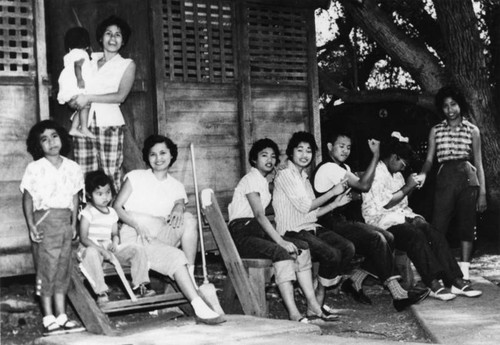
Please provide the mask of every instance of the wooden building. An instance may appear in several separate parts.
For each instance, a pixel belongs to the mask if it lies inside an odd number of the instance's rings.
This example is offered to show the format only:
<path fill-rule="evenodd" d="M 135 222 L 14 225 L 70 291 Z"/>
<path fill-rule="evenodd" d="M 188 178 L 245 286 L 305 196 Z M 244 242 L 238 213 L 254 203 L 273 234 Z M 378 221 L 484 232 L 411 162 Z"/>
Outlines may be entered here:
<path fill-rule="evenodd" d="M 100 50 L 93 34 L 98 23 L 113 13 L 123 18 L 132 26 L 133 33 L 122 54 L 135 60 L 137 67 L 136 81 L 130 95 L 122 107 L 127 123 L 125 170 L 141 167 L 140 148 L 145 137 L 156 132 L 170 136 L 179 146 L 179 159 L 172 167 L 172 174 L 185 184 L 190 194 L 190 205 L 194 205 L 192 169 L 189 154 L 189 143 L 195 143 L 199 188 L 213 188 L 223 208 L 227 205 L 237 182 L 249 167 L 247 156 L 249 148 L 256 139 L 268 137 L 276 141 L 283 151 L 291 133 L 301 129 L 311 131 L 320 139 L 314 13 L 315 9 L 330 3 L 326 0 L 0 0 L 0 139 L 3 149 L 0 154 L 0 247 L 1 263 L 0 276 L 13 276 L 33 272 L 29 238 L 22 212 L 19 185 L 24 169 L 31 159 L 26 151 L 25 140 L 30 127 L 38 120 L 51 117 L 67 126 L 70 109 L 55 102 L 57 78 L 62 68 L 63 36 L 68 28 L 81 25 L 89 30 L 95 51 Z"/>

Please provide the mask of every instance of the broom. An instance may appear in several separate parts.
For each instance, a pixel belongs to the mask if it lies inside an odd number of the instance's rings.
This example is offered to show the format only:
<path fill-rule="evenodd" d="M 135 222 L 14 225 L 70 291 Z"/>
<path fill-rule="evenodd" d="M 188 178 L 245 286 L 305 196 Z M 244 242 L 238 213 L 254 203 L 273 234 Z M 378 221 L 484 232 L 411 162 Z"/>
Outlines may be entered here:
<path fill-rule="evenodd" d="M 204 278 L 203 284 L 199 288 L 199 293 L 202 298 L 209 304 L 214 311 L 220 315 L 224 315 L 224 312 L 217 297 L 216 292 L 215 286 L 208 281 L 208 277 L 206 263 L 205 252 L 201 219 L 201 214 L 198 190 L 198 186 L 196 172 L 196 168 L 194 150 L 194 146 L 191 142 L 190 148 L 193 172 L 194 185 L 195 189 L 195 197 L 196 203 L 198 224 L 198 228 L 200 240 L 202 263 L 203 274 Z"/>

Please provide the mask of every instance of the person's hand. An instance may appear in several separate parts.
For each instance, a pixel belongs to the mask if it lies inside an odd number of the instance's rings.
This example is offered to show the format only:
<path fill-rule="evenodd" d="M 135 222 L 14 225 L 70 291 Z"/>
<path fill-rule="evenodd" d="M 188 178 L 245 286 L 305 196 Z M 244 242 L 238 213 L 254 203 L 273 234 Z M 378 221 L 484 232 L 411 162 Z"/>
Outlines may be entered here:
<path fill-rule="evenodd" d="M 347 178 L 346 178 L 342 180 L 332 188 L 334 195 L 339 195 L 343 193 L 348 187 Z"/>
<path fill-rule="evenodd" d="M 108 245 L 107 250 L 113 253 L 117 250 L 117 245 L 113 242 L 112 242 Z"/>
<path fill-rule="evenodd" d="M 112 257 L 112 253 L 107 250 L 102 250 L 101 253 L 102 255 L 104 260 L 109 262 L 110 260 L 111 262 Z"/>
<path fill-rule="evenodd" d="M 477 201 L 476 207 L 477 211 L 481 213 L 485 211 L 487 207 L 487 203 L 486 196 L 485 194 L 479 194 Z"/>
<path fill-rule="evenodd" d="M 147 228 L 138 223 L 134 226 L 134 228 L 138 236 L 138 240 L 140 240 L 145 246 L 145 244 L 150 242 L 151 241 L 151 237 L 149 232 Z"/>
<path fill-rule="evenodd" d="M 349 188 L 341 194 L 336 197 L 332 203 L 335 203 L 337 207 L 340 207 L 345 205 L 352 201 L 352 197 L 350 191 L 352 190 Z"/>
<path fill-rule="evenodd" d="M 30 237 L 32 241 L 38 243 L 42 242 L 44 235 L 43 231 L 39 230 L 38 230 L 36 225 L 29 227 L 30 235 Z"/>
<path fill-rule="evenodd" d="M 416 173 L 412 173 L 414 174 L 409 175 L 406 180 L 406 186 L 407 186 L 411 189 L 413 189 L 418 186 L 420 185 L 420 179 L 419 179 L 417 174 Z"/>
<path fill-rule="evenodd" d="M 374 155 L 377 154 L 377 156 L 380 152 L 380 141 L 375 139 L 369 139 L 368 141 L 368 145 L 370 150 Z"/>
<path fill-rule="evenodd" d="M 89 105 L 90 103 L 87 95 L 81 94 L 80 94 L 72 97 L 68 103 L 69 106 L 74 109 L 79 110 L 80 110 Z"/>
<path fill-rule="evenodd" d="M 418 182 L 418 186 L 417 187 L 418 189 L 422 188 L 425 183 L 426 179 L 426 174 L 422 173 L 418 174 L 416 178 Z"/>
<path fill-rule="evenodd" d="M 182 226 L 184 218 L 184 206 L 185 205 L 177 203 L 172 210 L 168 219 L 167 222 L 172 228 L 176 229 Z"/>
<path fill-rule="evenodd" d="M 288 253 L 293 254 L 291 253 L 298 254 L 298 250 L 294 243 L 282 239 L 278 242 L 278 246 L 279 245 L 285 249 Z"/>

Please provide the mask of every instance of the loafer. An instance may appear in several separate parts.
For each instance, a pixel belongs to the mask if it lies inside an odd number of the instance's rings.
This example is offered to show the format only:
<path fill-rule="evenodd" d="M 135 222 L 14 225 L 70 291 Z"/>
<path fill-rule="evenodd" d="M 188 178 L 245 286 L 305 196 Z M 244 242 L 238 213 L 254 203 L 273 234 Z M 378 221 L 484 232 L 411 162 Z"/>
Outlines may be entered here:
<path fill-rule="evenodd" d="M 426 290 L 419 289 L 417 290 L 409 290 L 408 293 L 408 298 L 405 299 L 393 300 L 393 305 L 395 309 L 399 312 L 414 304 L 416 304 L 422 301 L 429 296 L 430 292 L 430 289 L 424 289 Z"/>
<path fill-rule="evenodd" d="M 356 301 L 363 304 L 369 305 L 373 304 L 372 303 L 371 299 L 367 296 L 365 294 L 362 289 L 358 291 L 354 287 L 353 282 L 351 279 L 347 279 L 341 286 L 341 290 L 348 295 L 349 295 Z"/>

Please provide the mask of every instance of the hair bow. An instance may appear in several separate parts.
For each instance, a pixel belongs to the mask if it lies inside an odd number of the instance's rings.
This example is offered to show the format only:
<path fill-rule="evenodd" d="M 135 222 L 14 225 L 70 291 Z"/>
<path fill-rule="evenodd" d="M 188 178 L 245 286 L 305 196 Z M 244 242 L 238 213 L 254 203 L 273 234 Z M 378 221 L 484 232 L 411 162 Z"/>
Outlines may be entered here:
<path fill-rule="evenodd" d="M 392 131 L 391 137 L 393 137 L 397 138 L 399 142 L 402 142 L 409 143 L 409 138 L 407 137 L 402 136 L 400 132 L 396 131 L 394 131 L 393 133 Z"/>

